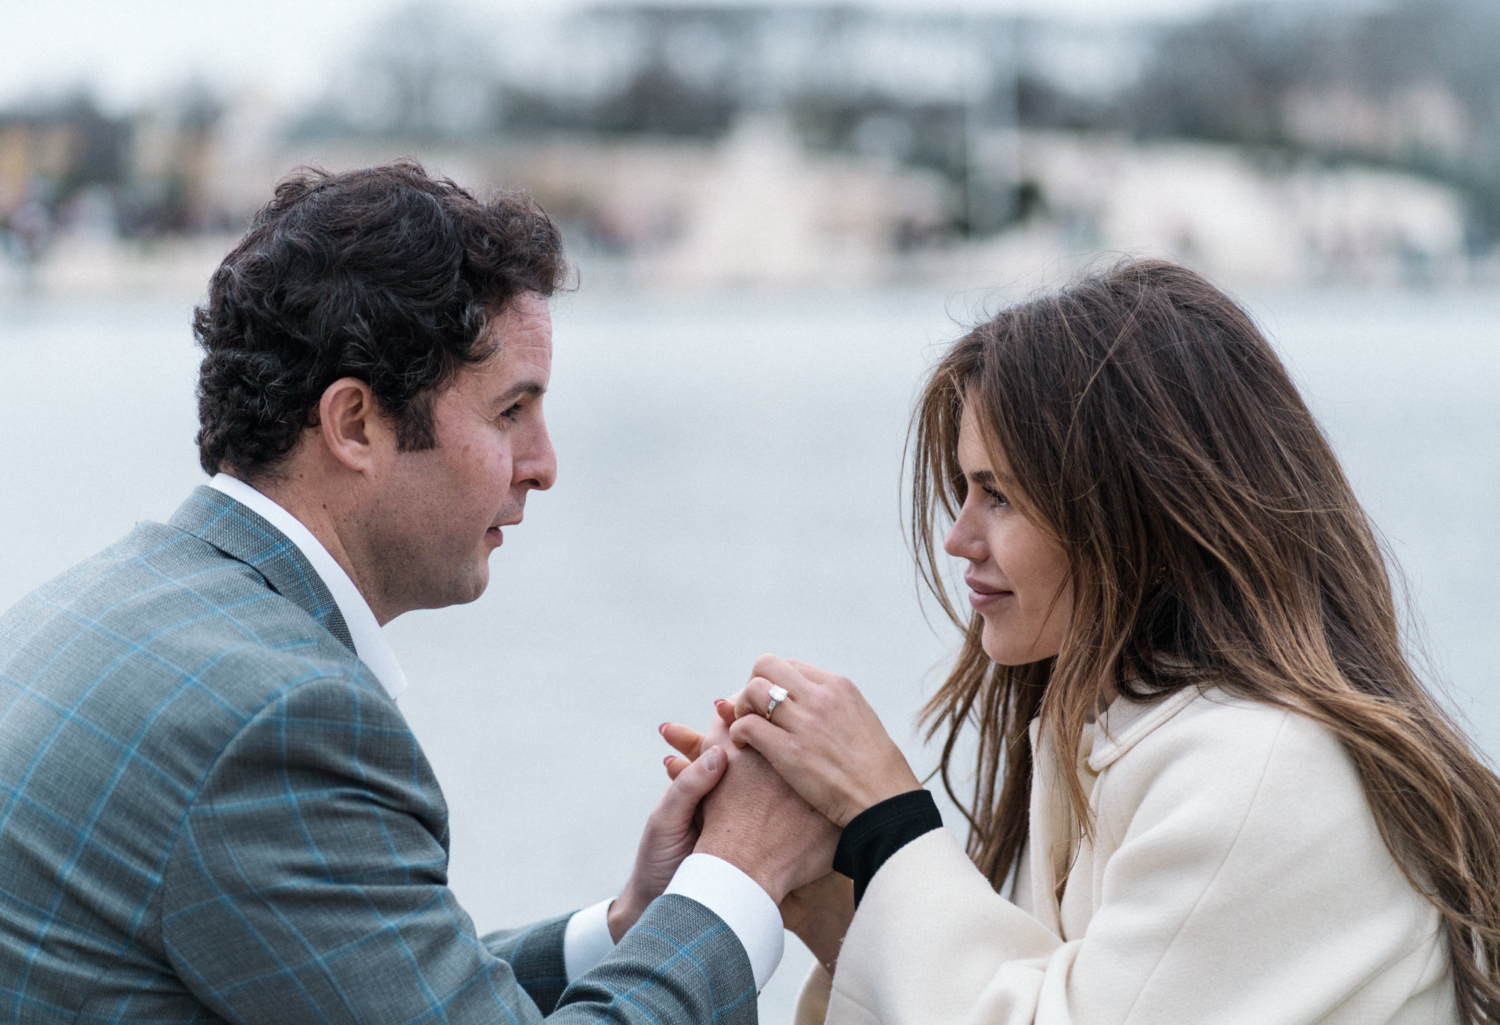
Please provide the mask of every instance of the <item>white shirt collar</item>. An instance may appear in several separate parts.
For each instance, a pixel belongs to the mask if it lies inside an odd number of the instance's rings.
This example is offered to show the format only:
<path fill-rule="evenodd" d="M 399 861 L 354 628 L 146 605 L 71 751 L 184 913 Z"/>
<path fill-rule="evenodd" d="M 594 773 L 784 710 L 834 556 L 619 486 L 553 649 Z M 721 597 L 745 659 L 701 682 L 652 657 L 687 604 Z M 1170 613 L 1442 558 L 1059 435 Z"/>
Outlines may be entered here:
<path fill-rule="evenodd" d="M 376 677 L 394 701 L 407 689 L 408 681 L 366 600 L 345 571 L 304 524 L 283 507 L 242 480 L 220 472 L 208 484 L 258 514 L 288 538 L 304 556 L 329 590 L 349 631 L 357 656 Z"/>

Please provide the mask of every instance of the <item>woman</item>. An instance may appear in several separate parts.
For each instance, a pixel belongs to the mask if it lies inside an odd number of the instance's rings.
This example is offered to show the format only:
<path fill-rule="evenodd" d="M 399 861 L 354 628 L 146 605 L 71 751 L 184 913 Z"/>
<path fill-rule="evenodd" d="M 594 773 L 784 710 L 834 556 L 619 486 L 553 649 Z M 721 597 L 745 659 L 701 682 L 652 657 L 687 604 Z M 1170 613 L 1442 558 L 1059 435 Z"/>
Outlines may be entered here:
<path fill-rule="evenodd" d="M 946 787 L 965 727 L 975 726 L 978 746 L 967 853 L 940 824 L 934 804 L 851 682 L 813 667 L 764 657 L 734 707 L 733 740 L 759 749 L 807 800 L 845 830 L 836 864 L 854 884 L 832 877 L 789 898 L 784 914 L 820 959 L 799 1003 L 798 1021 L 909 1023 L 1467 1022 L 1500 1020 L 1500 782 L 1415 677 L 1402 649 L 1389 579 L 1376 538 L 1329 446 L 1271 348 L 1241 309 L 1196 274 L 1164 262 L 1135 262 L 1008 310 L 959 341 L 931 375 L 915 422 L 913 535 L 923 576 L 966 637 L 953 671 L 927 708 L 932 733 L 946 733 L 940 769 Z M 952 522 L 942 547 L 964 563 L 973 616 L 960 617 L 947 597 L 935 544 L 940 520 Z"/>

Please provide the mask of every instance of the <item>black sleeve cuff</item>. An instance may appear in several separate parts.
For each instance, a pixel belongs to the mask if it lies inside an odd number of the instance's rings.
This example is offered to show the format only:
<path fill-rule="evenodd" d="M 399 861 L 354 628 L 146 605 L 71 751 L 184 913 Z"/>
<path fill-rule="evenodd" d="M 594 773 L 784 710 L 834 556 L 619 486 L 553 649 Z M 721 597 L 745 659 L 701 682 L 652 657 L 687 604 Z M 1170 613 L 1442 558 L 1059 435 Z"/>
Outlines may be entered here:
<path fill-rule="evenodd" d="M 844 829 L 834 856 L 833 869 L 853 879 L 854 897 L 857 906 L 870 882 L 887 860 L 908 843 L 933 830 L 942 827 L 942 820 L 932 795 L 923 788 L 895 796 L 872 806 L 853 818 Z"/>

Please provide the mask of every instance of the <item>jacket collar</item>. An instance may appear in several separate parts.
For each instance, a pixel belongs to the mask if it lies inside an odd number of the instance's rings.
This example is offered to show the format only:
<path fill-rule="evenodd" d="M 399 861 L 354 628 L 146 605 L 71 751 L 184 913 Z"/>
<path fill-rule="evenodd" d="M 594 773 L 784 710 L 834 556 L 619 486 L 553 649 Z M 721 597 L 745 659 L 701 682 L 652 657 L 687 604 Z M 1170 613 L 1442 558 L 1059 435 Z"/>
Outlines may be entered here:
<path fill-rule="evenodd" d="M 1120 696 L 1111 703 L 1095 725 L 1092 746 L 1087 761 L 1089 769 L 1097 773 L 1120 758 L 1149 734 L 1168 721 L 1200 695 L 1200 689 L 1195 686 L 1187 686 L 1161 700 L 1149 703 L 1136 702 Z"/>
<path fill-rule="evenodd" d="M 277 593 L 298 605 L 352 652 L 355 648 L 350 632 L 333 596 L 301 551 L 283 534 L 258 514 L 214 488 L 199 485 L 169 520 L 170 525 L 198 537 L 227 555 L 254 568 Z"/>
<path fill-rule="evenodd" d="M 1153 702 L 1137 702 L 1121 696 L 1112 701 L 1098 719 L 1086 724 L 1080 747 L 1087 751 L 1086 762 L 1081 750 L 1078 757 L 1095 775 L 1116 761 L 1147 736 L 1173 717 L 1202 693 L 1198 687 L 1187 686 L 1161 700 Z M 1034 757 L 1039 761 L 1044 739 L 1041 735 L 1041 719 L 1032 718 L 1028 731 Z"/>

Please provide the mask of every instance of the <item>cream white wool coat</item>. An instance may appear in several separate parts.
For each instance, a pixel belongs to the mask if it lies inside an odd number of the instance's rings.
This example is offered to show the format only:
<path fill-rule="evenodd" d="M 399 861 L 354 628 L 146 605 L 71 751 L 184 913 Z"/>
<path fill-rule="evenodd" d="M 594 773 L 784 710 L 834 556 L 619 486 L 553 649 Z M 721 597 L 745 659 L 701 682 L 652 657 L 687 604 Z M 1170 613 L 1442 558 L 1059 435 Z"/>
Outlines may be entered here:
<path fill-rule="evenodd" d="M 1149 706 L 1118 699 L 1085 733 L 1077 761 L 1054 758 L 1032 723 L 1036 770 L 1030 808 L 1030 838 L 1011 902 L 995 892 L 946 828 L 927 834 L 895 853 L 870 883 L 845 939 L 833 980 L 816 966 L 799 1000 L 796 1025 L 1023 1025 L 1248 1025 L 1456 1023 L 1458 1017 L 1438 912 L 1409 885 L 1381 839 L 1352 761 L 1336 737 L 1304 716 L 1215 692 L 1186 691 Z M 1097 822 L 1093 840 L 1084 839 L 1069 804 L 1062 772 L 1079 772 Z"/>

